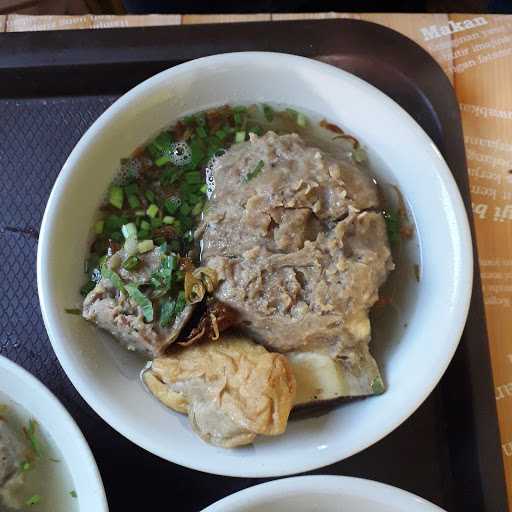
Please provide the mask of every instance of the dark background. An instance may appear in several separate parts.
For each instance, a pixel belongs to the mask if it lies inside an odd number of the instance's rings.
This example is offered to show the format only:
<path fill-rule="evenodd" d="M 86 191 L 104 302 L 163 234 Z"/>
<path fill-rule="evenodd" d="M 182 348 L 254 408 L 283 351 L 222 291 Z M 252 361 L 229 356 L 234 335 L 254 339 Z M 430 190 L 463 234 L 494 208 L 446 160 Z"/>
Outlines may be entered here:
<path fill-rule="evenodd" d="M 422 0 L 418 1 L 398 0 L 347 0 L 343 1 L 329 0 L 258 0 L 251 1 L 231 0 L 219 0 L 215 1 L 201 0 L 171 1 L 167 0 L 123 0 L 122 4 L 128 13 L 264 13 L 287 12 L 326 12 L 330 11 L 347 12 L 499 12 L 503 13 L 512 12 L 512 2 L 508 0 Z"/>

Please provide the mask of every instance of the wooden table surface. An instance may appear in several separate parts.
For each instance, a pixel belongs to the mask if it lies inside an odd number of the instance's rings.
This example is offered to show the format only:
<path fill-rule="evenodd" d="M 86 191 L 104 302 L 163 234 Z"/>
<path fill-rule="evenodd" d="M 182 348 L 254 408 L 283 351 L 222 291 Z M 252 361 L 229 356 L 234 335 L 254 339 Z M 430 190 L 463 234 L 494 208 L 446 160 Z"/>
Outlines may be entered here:
<path fill-rule="evenodd" d="M 304 14 L 213 15 L 79 16 L 36 16 L 14 15 L 0 16 L 0 31 L 15 32 L 21 31 L 166 25 L 243 21 L 268 21 L 290 19 L 352 18 L 375 22 L 399 31 L 425 48 L 440 64 L 453 84 L 461 109 L 468 164 L 468 170 L 475 221 L 495 386 L 496 399 L 501 431 L 501 441 L 508 487 L 509 501 L 512 505 L 512 85 L 512 16 L 503 15 L 450 14 L 371 14 L 312 13 Z"/>

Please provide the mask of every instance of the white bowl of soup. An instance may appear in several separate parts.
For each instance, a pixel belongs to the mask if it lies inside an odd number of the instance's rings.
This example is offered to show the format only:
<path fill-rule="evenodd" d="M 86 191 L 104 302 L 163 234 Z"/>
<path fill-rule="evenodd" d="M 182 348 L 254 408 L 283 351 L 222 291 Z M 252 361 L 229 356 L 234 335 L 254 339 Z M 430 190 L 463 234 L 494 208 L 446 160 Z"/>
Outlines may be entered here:
<path fill-rule="evenodd" d="M 373 512 L 377 510 L 381 512 L 444 512 L 440 508 L 415 495 L 392 486 L 370 480 L 341 476 L 318 475 L 283 479 L 262 484 L 242 490 L 215 503 L 206 508 L 202 512 L 284 512 L 290 510 L 298 512 Z"/>
<path fill-rule="evenodd" d="M 337 68 L 305 58 L 273 53 L 236 53 L 203 58 L 169 69 L 140 84 L 115 102 L 86 132 L 67 160 L 53 188 L 42 223 L 38 252 L 38 287 L 43 316 L 51 343 L 67 375 L 90 406 L 112 427 L 138 445 L 167 460 L 202 471 L 233 476 L 260 477 L 298 473 L 334 463 L 374 444 L 406 420 L 428 396 L 448 366 L 461 336 L 469 306 L 472 283 L 472 244 L 465 210 L 453 177 L 435 145 L 406 112 L 373 86 Z M 265 253 L 273 260 L 293 250 L 294 262 L 302 249 L 325 254 L 335 246 L 317 244 L 337 231 L 356 237 L 349 243 L 337 242 L 335 266 L 328 257 L 286 289 L 284 275 L 265 270 L 266 279 L 249 281 L 246 295 L 242 278 L 230 287 L 226 265 L 261 263 Z M 217 322 L 203 323 L 185 337 L 185 345 L 209 334 L 208 344 L 186 346 L 173 343 L 190 305 L 207 296 L 211 287 L 214 300 L 224 300 L 241 315 L 244 340 L 214 345 L 219 336 Z M 190 271 L 188 292 L 176 292 L 187 273 L 183 246 L 203 241 L 194 226 L 229 204 L 235 209 L 207 221 L 206 233 L 210 227 L 206 265 L 217 266 L 214 281 L 199 270 Z M 281 193 L 285 201 L 254 217 L 259 225 L 245 229 L 245 207 L 250 202 L 244 191 L 274 200 Z M 301 330 L 294 322 L 313 310 L 322 312 L 307 324 L 308 339 L 318 352 L 305 362 L 301 350 Z M 263 130 L 253 116 L 291 119 L 295 124 L 290 134 Z M 291 409 L 316 402 L 332 404 L 322 414 L 287 420 Z M 370 260 L 381 267 L 355 297 L 342 295 L 363 282 L 355 277 Z M 399 216 L 381 212 L 377 183 L 399 202 Z M 203 365 L 196 385 L 172 370 L 192 363 Z M 319 125 L 326 145 L 344 144 L 344 164 L 326 149 L 317 149 Z M 248 370 L 243 376 L 245 389 L 237 378 L 240 360 L 248 362 L 264 376 L 251 383 Z M 232 191 L 209 189 L 208 168 L 214 169 L 216 184 L 230 174 Z M 328 276 L 334 276 L 315 299 L 296 299 Z M 149 169 L 142 181 L 126 183 L 126 162 L 136 170 Z M 93 251 L 96 269 L 86 277 L 82 267 Z M 152 358 L 150 380 L 141 383 L 141 371 Z M 276 227 L 293 210 L 285 237 Z M 228 104 L 228 116 L 218 125 L 218 109 Z M 211 391 L 225 377 L 229 393 Z M 194 166 L 208 158 L 219 158 L 199 172 Z M 65 311 L 83 308 L 90 322 Z M 372 396 L 339 404 L 335 397 Z M 148 175 L 153 176 L 149 192 L 139 190 Z M 294 171 L 304 178 L 284 189 Z M 398 222 L 407 233 L 408 240 L 399 241 Z M 248 239 L 258 245 L 257 253 L 246 251 Z M 328 332 L 329 350 L 324 350 L 322 332 Z M 232 228 L 221 224 L 226 215 L 233 219 Z M 156 274 L 146 271 L 157 257 Z M 221 367 L 204 363 L 206 357 L 212 357 Z M 230 241 L 230 254 L 224 253 L 224 238 Z M 288 351 L 300 352 L 291 365 Z M 253 293 L 251 286 L 258 281 L 263 288 Z M 169 233 L 186 238 L 163 240 Z M 126 336 L 120 331 L 125 324 L 132 329 Z M 271 244 L 265 241 L 269 232 L 276 235 Z M 217 153 L 227 139 L 232 146 Z M 272 177 L 273 170 L 281 176 L 278 185 Z M 250 406 L 264 396 L 261 408 Z M 314 374 L 315 386 L 304 389 Z M 271 379 L 266 368 L 278 368 Z M 199 285 L 193 298 L 190 283 Z M 363 179 L 365 190 L 353 187 Z M 344 229 L 354 218 L 358 226 Z M 197 266 L 204 254 L 196 250 Z M 231 276 L 244 276 L 239 267 Z M 284 300 L 274 294 L 283 288 Z M 188 411 L 192 428 L 182 414 Z M 184 195 L 176 199 L 176 185 Z M 148 383 L 160 402 L 148 392 Z M 335 293 L 341 300 L 329 303 Z M 306 187 L 302 200 L 296 195 Z M 216 421 L 224 427 L 215 432 Z M 324 315 L 335 314 L 328 323 Z"/>
<path fill-rule="evenodd" d="M 0 451 L 3 456 L 0 462 L 0 509 L 9 511 L 39 510 L 43 512 L 77 512 L 93 510 L 100 512 L 109 511 L 100 475 L 92 454 L 82 434 L 70 415 L 46 387 L 24 369 L 0 355 Z"/>

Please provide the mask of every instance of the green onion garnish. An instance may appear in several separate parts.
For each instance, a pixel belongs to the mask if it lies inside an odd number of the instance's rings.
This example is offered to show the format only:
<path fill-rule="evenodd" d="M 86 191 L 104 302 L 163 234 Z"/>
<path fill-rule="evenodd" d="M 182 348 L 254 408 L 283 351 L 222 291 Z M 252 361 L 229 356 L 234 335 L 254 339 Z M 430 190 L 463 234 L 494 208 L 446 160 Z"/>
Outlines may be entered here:
<path fill-rule="evenodd" d="M 128 202 L 131 208 L 134 209 L 140 208 L 141 204 L 139 199 L 136 195 L 132 194 L 131 194 L 127 196 Z"/>
<path fill-rule="evenodd" d="M 124 197 L 124 192 L 122 188 L 119 186 L 112 185 L 110 189 L 109 198 L 109 202 L 115 207 L 122 210 Z"/>
<path fill-rule="evenodd" d="M 185 175 L 185 179 L 186 183 L 193 184 L 198 184 L 202 182 L 202 177 L 200 173 L 198 172 L 190 172 L 186 174 Z"/>
<path fill-rule="evenodd" d="M 206 138 L 208 135 L 206 131 L 203 126 L 199 126 L 196 131 L 197 134 L 202 138 Z"/>
<path fill-rule="evenodd" d="M 396 243 L 400 241 L 400 217 L 398 211 L 387 210 L 383 212 L 384 221 L 385 220 L 388 238 L 390 243 Z"/>
<path fill-rule="evenodd" d="M 160 320 L 159 322 L 161 327 L 165 327 L 171 324 L 174 317 L 174 313 L 176 302 L 177 301 L 172 300 L 161 302 L 160 311 Z"/>
<path fill-rule="evenodd" d="M 150 204 L 146 211 L 147 215 L 152 218 L 156 217 L 157 213 L 158 215 L 159 210 L 158 206 L 156 204 L 152 203 L 153 204 Z"/>
<path fill-rule="evenodd" d="M 24 461 L 20 464 L 20 468 L 22 472 L 25 472 L 30 470 L 31 469 L 31 465 L 30 462 L 26 461 Z"/>
<path fill-rule="evenodd" d="M 215 135 L 218 139 L 222 141 L 227 135 L 226 131 L 222 130 L 224 129 L 219 129 L 215 134 Z"/>
<path fill-rule="evenodd" d="M 162 156 L 154 160 L 155 165 L 159 167 L 161 167 L 170 162 L 171 160 L 169 156 L 167 155 L 162 155 Z"/>
<path fill-rule="evenodd" d="M 172 198 L 167 199 L 164 204 L 165 209 L 170 215 L 174 215 L 178 210 L 181 204 L 181 200 L 180 199 L 176 197 L 172 197 Z"/>
<path fill-rule="evenodd" d="M 140 291 L 136 285 L 130 283 L 125 286 L 126 290 L 131 298 L 141 307 L 144 317 L 147 322 L 152 322 L 154 314 L 152 304 L 150 300 Z"/>
<path fill-rule="evenodd" d="M 181 290 L 178 295 L 175 306 L 174 311 L 175 315 L 177 316 L 182 313 L 186 306 L 185 294 L 183 290 Z"/>
<path fill-rule="evenodd" d="M 174 223 L 175 219 L 174 217 L 170 216 L 164 216 L 162 220 L 164 224 L 168 225 L 172 225 Z"/>
<path fill-rule="evenodd" d="M 191 208 L 188 204 L 184 202 L 180 207 L 179 211 L 181 215 L 185 215 L 185 216 L 189 214 L 191 210 Z"/>
<path fill-rule="evenodd" d="M 154 243 L 153 240 L 149 239 L 150 240 L 144 240 L 140 242 L 139 242 L 137 247 L 139 253 L 143 253 L 151 251 L 154 247 Z"/>
<path fill-rule="evenodd" d="M 205 151 L 203 150 L 204 144 L 203 142 L 200 142 L 200 139 L 195 138 L 190 142 L 191 156 L 191 166 L 194 167 L 198 166 L 205 156 Z"/>
<path fill-rule="evenodd" d="M 106 264 L 104 264 L 101 268 L 101 274 L 103 278 L 110 280 L 114 287 L 120 291 L 124 291 L 124 285 L 122 280 L 120 276 L 115 272 L 108 268 Z"/>
<path fill-rule="evenodd" d="M 307 119 L 305 115 L 301 113 L 297 113 L 296 121 L 299 126 L 304 127 L 305 127 L 307 123 Z"/>
<path fill-rule="evenodd" d="M 134 255 L 129 257 L 123 262 L 122 267 L 127 270 L 129 271 L 135 269 L 140 263 L 140 259 L 136 256 Z"/>
<path fill-rule="evenodd" d="M 273 108 L 268 105 L 264 104 L 262 106 L 264 115 L 266 120 L 269 122 L 272 122 L 274 117 L 274 112 Z"/>
<path fill-rule="evenodd" d="M 129 223 L 122 226 L 121 231 L 125 239 L 131 238 L 135 238 L 137 235 L 137 229 L 136 225 L 132 222 L 133 223 Z"/>
<path fill-rule="evenodd" d="M 245 183 L 253 179 L 260 174 L 263 169 L 264 165 L 264 164 L 263 160 L 260 160 L 256 165 L 254 169 L 247 174 L 244 179 Z"/>
<path fill-rule="evenodd" d="M 237 131 L 235 135 L 235 143 L 240 143 L 245 141 L 246 136 L 246 132 L 244 131 Z"/>
<path fill-rule="evenodd" d="M 38 424 L 35 420 L 31 419 L 28 424 L 28 427 L 23 427 L 23 431 L 26 437 L 29 441 L 32 449 L 37 457 L 42 457 L 42 449 L 37 436 L 36 432 Z"/>
<path fill-rule="evenodd" d="M 142 220 L 140 224 L 140 229 L 145 231 L 149 231 L 151 229 L 151 225 L 146 220 Z"/>
<path fill-rule="evenodd" d="M 155 195 L 150 189 L 146 190 L 144 194 L 145 196 L 150 202 L 151 203 L 155 202 Z"/>
<path fill-rule="evenodd" d="M 65 308 L 65 310 L 64 310 L 66 314 L 77 315 L 81 315 L 81 310 L 77 308 Z"/>
<path fill-rule="evenodd" d="M 203 203 L 201 202 L 197 202 L 193 208 L 191 213 L 195 216 L 202 212 L 203 208 Z"/>
<path fill-rule="evenodd" d="M 371 388 L 373 393 L 376 394 L 381 394 L 385 391 L 385 387 L 383 382 L 381 378 L 380 377 L 376 377 L 372 380 L 371 384 Z"/>
<path fill-rule="evenodd" d="M 208 185 L 204 184 L 200 187 L 200 192 L 204 194 L 207 192 L 207 186 Z"/>
<path fill-rule="evenodd" d="M 26 500 L 25 503 L 28 506 L 32 506 L 38 504 L 41 500 L 41 496 L 36 494 Z"/>
<path fill-rule="evenodd" d="M 256 126 L 248 128 L 249 133 L 253 133 L 259 136 L 261 136 L 263 133 L 263 129 L 259 126 Z"/>
<path fill-rule="evenodd" d="M 71 492 L 69 493 L 71 497 L 76 498 L 77 498 L 77 494 L 75 490 L 71 490 L 73 491 L 69 491 Z"/>
<path fill-rule="evenodd" d="M 162 221 L 160 218 L 156 217 L 150 219 L 151 227 L 154 229 L 158 228 L 162 226 Z"/>
<path fill-rule="evenodd" d="M 102 234 L 103 232 L 105 223 L 104 220 L 100 220 L 96 222 L 95 225 L 94 229 L 96 234 Z"/>
<path fill-rule="evenodd" d="M 137 184 L 136 183 L 132 183 L 125 186 L 125 193 L 128 195 L 133 195 L 138 193 L 139 189 Z"/>

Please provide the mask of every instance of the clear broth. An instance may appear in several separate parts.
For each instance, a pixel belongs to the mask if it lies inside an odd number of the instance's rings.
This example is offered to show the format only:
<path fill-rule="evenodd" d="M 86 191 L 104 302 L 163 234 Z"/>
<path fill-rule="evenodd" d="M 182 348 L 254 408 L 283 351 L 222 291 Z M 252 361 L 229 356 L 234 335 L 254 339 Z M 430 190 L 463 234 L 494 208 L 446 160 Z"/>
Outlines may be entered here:
<path fill-rule="evenodd" d="M 6 506 L 0 496 L 0 512 L 24 512 L 29 510 L 35 512 L 79 512 L 78 499 L 71 494 L 75 492 L 75 487 L 69 470 L 55 442 L 50 435 L 38 421 L 37 423 L 36 435 L 40 445 L 42 454 L 30 463 L 30 469 L 23 472 L 24 478 L 24 483 L 18 487 L 11 495 L 19 502 L 20 508 L 11 508 Z M 37 421 L 27 410 L 0 391 L 1 415 L 19 440 L 25 445 L 29 446 L 29 442 L 22 429 L 27 426 L 31 420 Z M 40 496 L 40 501 L 34 505 L 30 505 L 25 502 L 35 495 Z"/>

